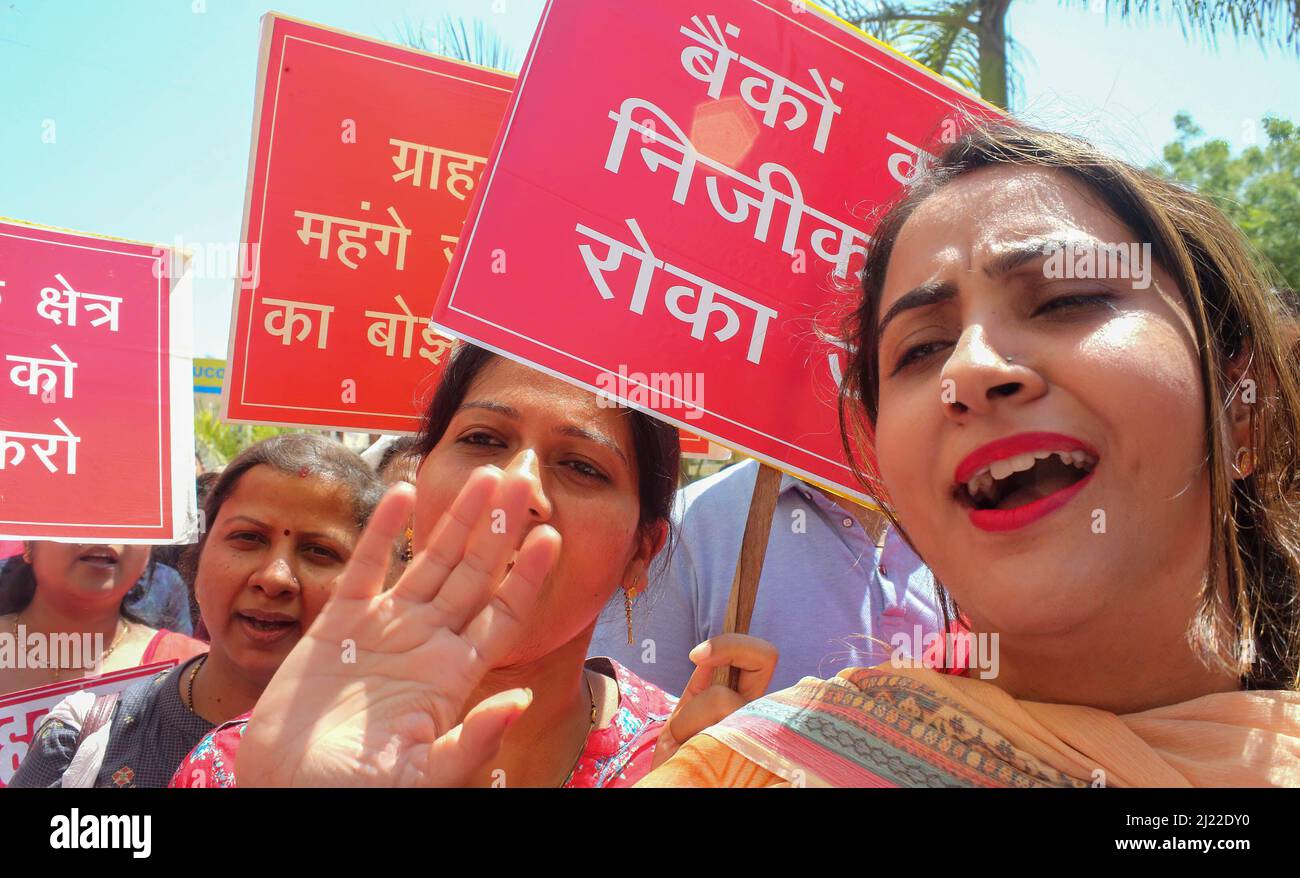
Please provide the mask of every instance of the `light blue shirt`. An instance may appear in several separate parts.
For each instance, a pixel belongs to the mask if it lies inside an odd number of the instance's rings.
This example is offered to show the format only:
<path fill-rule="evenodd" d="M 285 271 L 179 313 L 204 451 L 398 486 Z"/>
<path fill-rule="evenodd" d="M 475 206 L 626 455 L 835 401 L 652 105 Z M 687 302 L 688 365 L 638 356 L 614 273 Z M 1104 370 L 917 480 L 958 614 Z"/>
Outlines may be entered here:
<path fill-rule="evenodd" d="M 855 518 L 818 490 L 787 474 L 782 480 L 749 633 L 775 643 L 781 655 L 769 691 L 786 688 L 805 676 L 829 677 L 846 667 L 873 665 L 890 660 L 892 636 L 902 633 L 912 642 L 918 625 L 923 636 L 940 628 L 931 572 L 892 529 L 880 548 Z M 633 611 L 634 646 L 628 646 L 626 618 L 621 593 L 597 625 L 589 654 L 610 656 L 644 679 L 678 695 L 695 669 L 687 654 L 698 644 L 723 632 L 728 600 L 759 464 L 751 459 L 679 490 L 674 507 L 675 544 L 666 564 L 656 559 L 647 592 L 635 601 Z"/>

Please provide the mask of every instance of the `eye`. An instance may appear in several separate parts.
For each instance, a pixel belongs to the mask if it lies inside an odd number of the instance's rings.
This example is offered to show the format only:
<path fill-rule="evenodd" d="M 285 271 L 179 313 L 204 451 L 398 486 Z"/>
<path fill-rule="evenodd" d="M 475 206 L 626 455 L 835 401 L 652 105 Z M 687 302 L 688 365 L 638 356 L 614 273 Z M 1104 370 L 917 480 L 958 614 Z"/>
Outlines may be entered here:
<path fill-rule="evenodd" d="M 479 430 L 472 432 L 461 437 L 458 442 L 469 445 L 487 447 L 504 447 L 504 443 L 488 432 Z"/>
<path fill-rule="evenodd" d="M 1052 299 L 1041 305 L 1033 312 L 1033 316 L 1038 316 L 1075 310 L 1090 310 L 1102 307 L 1113 307 L 1112 303 L 1116 296 L 1111 293 L 1074 293 L 1060 296 Z"/>
<path fill-rule="evenodd" d="M 228 539 L 234 542 L 241 543 L 248 545 L 255 544 L 259 544 L 265 542 L 263 535 L 257 532 L 249 531 L 235 531 L 228 535 Z"/>
<path fill-rule="evenodd" d="M 581 460 L 570 460 L 563 464 L 584 477 L 601 481 L 609 481 L 605 474 L 588 462 Z"/>
<path fill-rule="evenodd" d="M 304 552 L 309 555 L 315 560 L 323 562 L 333 562 L 342 563 L 343 559 L 339 553 L 333 549 L 327 546 L 319 544 L 309 544 L 303 547 Z"/>
<path fill-rule="evenodd" d="M 895 365 L 889 377 L 893 377 L 907 368 L 922 361 L 950 344 L 946 341 L 932 341 L 913 346 L 904 352 Z"/>

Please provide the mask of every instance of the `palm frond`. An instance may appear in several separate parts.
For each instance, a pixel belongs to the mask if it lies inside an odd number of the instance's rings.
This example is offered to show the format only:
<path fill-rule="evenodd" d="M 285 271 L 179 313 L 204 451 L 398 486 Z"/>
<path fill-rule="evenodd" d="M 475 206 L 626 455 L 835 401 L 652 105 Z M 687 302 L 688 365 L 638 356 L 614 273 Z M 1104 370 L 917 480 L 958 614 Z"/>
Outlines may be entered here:
<path fill-rule="evenodd" d="M 946 2 L 902 3 L 891 0 L 832 0 L 827 4 L 835 14 L 861 28 L 874 37 L 969 90 L 980 93 L 979 59 L 979 37 L 976 29 L 979 0 L 950 0 Z"/>
<path fill-rule="evenodd" d="M 502 39 L 499 34 L 480 19 L 468 20 L 448 15 L 440 19 L 431 27 L 406 20 L 398 27 L 397 42 L 416 49 L 442 55 L 481 66 L 517 73 L 519 66 L 514 52 Z"/>
<path fill-rule="evenodd" d="M 1274 47 L 1282 50 L 1300 53 L 1300 0 L 1103 0 L 1105 15 L 1113 14 L 1122 19 L 1172 20 L 1177 22 L 1185 38 L 1197 36 L 1209 47 L 1216 48 L 1219 36 L 1224 35 L 1253 40 L 1263 48 Z M 1065 5 L 1095 7 L 1096 0 L 1060 0 Z"/>

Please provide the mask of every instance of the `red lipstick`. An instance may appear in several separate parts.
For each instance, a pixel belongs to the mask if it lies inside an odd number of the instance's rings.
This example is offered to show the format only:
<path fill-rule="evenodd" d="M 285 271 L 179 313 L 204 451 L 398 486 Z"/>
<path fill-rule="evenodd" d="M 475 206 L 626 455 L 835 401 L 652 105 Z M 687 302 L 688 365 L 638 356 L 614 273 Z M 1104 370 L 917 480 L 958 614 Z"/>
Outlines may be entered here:
<path fill-rule="evenodd" d="M 1036 432 L 1019 434 L 994 441 L 978 448 L 960 462 L 954 473 L 954 482 L 959 486 L 965 485 L 974 475 L 996 461 L 1038 452 L 1083 452 L 1098 461 L 1100 455 L 1088 444 L 1074 437 L 1056 433 Z M 1046 496 L 1015 508 L 1007 509 L 969 509 L 970 522 L 977 528 L 991 532 L 1011 531 L 1029 525 L 1068 503 L 1091 481 L 1095 470 L 1088 472 L 1079 480 Z"/>
<path fill-rule="evenodd" d="M 955 484 L 965 484 L 977 472 L 995 461 L 1038 451 L 1083 451 L 1095 458 L 1099 456 L 1096 451 L 1079 439 L 1061 434 L 1044 432 L 1018 434 L 991 442 L 978 448 L 961 461 L 955 471 L 953 479 Z"/>

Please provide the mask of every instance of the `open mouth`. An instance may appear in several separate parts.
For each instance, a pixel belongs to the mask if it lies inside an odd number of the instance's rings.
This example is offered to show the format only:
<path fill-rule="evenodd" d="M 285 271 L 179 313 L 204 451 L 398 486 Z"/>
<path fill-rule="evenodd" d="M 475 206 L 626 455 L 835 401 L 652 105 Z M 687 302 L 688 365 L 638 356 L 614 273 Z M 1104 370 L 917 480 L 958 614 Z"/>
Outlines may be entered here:
<path fill-rule="evenodd" d="M 97 546 L 89 549 L 78 556 L 78 560 L 98 567 L 114 567 L 118 562 L 119 557 L 117 552 L 110 548 Z"/>
<path fill-rule="evenodd" d="M 297 620 L 284 614 L 266 613 L 258 611 L 238 611 L 234 614 L 245 634 L 257 642 L 272 642 L 280 639 L 296 629 L 298 624 Z"/>
<path fill-rule="evenodd" d="M 1027 526 L 1068 503 L 1091 482 L 1101 457 L 1094 449 L 1079 439 L 1058 433 L 1037 432 L 1013 435 L 981 446 L 962 460 L 954 472 L 952 493 L 954 500 L 968 511 L 969 520 L 978 529 L 993 532 L 1013 530 Z"/>
<path fill-rule="evenodd" d="M 1084 450 L 1064 451 L 1041 451 L 1023 453 L 1003 460 L 993 461 L 956 488 L 956 497 L 959 503 L 973 510 L 1010 510 L 1023 507 L 1075 486 L 1085 480 L 1097 465 L 1097 458 Z"/>

